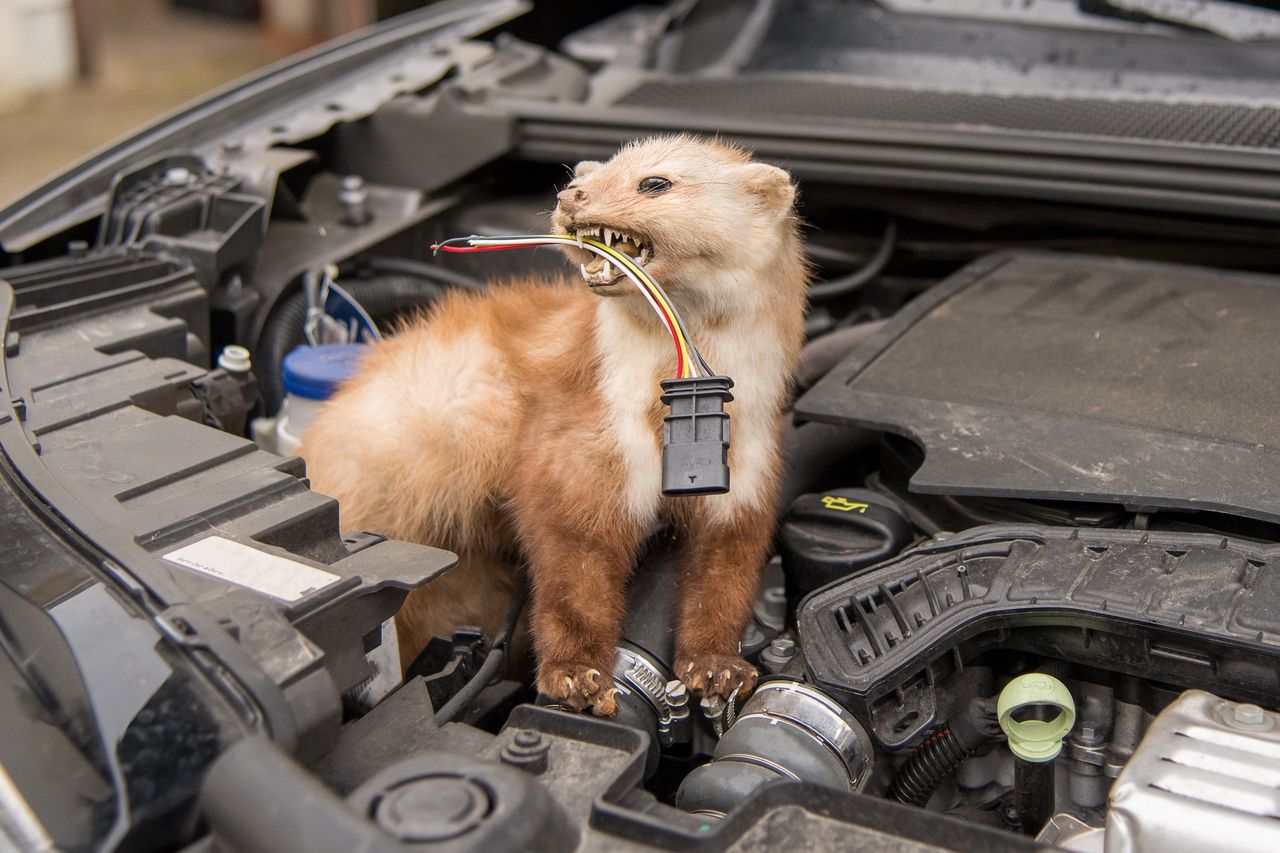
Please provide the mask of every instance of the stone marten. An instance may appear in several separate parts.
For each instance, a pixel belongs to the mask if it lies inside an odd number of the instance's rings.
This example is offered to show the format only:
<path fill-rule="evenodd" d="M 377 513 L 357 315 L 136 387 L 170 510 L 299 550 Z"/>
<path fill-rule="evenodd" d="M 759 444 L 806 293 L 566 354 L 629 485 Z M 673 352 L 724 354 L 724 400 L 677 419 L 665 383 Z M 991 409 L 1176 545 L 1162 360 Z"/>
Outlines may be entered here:
<path fill-rule="evenodd" d="M 355 375 L 324 408 L 303 442 L 313 487 L 339 499 L 343 527 L 449 548 L 463 558 L 458 570 L 411 594 L 396 621 L 405 666 L 434 634 L 447 636 L 460 623 L 496 629 L 522 571 L 527 569 L 532 597 L 529 611 L 539 690 L 563 704 L 610 715 L 616 708 L 610 674 L 624 614 L 626 585 L 644 541 L 660 522 L 670 522 L 682 547 L 675 673 L 696 696 L 747 694 L 757 674 L 738 654 L 774 529 L 781 425 L 801 345 L 808 274 L 794 210 L 795 188 L 789 175 L 724 142 L 667 136 L 628 144 L 607 162 L 582 162 L 559 197 L 551 220 L 557 234 L 593 235 L 634 257 L 665 289 L 709 364 L 734 380 L 731 414 L 730 493 L 665 499 L 661 490 L 662 379 L 672 376 L 672 339 L 634 286 L 604 259 L 573 247 L 563 248 L 579 274 L 556 281 L 513 281 L 480 294 L 454 292 L 372 348 Z"/>

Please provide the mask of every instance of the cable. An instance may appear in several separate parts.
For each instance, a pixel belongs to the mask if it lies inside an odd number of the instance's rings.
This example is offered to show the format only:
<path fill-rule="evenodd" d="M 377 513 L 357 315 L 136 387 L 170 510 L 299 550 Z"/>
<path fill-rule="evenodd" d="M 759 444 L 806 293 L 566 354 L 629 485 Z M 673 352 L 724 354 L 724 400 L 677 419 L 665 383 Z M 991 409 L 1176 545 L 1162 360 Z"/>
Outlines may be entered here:
<path fill-rule="evenodd" d="M 499 669 L 505 666 L 511 638 L 529 595 L 529 587 L 526 579 L 519 584 L 508 606 L 503 624 L 483 662 L 469 681 L 436 712 L 434 720 L 438 726 L 451 721 L 467 708 L 470 704 L 490 683 Z"/>
<path fill-rule="evenodd" d="M 847 275 L 825 282 L 813 285 L 809 289 L 809 298 L 815 302 L 847 295 L 869 282 L 881 273 L 887 265 L 896 247 L 897 231 L 896 221 L 891 219 L 887 223 L 880 243 L 872 256 L 863 267 Z"/>
<path fill-rule="evenodd" d="M 604 242 L 590 238 L 561 235 L 527 235 L 496 237 L 473 236 L 446 240 L 432 246 L 435 252 L 467 253 L 505 250 L 550 245 L 568 245 L 592 252 L 616 264 L 622 272 L 640 291 L 671 334 L 676 351 L 676 378 L 709 376 L 715 373 L 690 340 L 685 325 L 665 292 L 630 256 L 613 248 Z"/>
<path fill-rule="evenodd" d="M 698 375 L 699 366 L 692 361 L 690 354 L 692 348 L 682 323 L 661 288 L 628 256 L 599 241 L 589 238 L 554 235 L 532 235 L 511 237 L 469 237 L 445 241 L 432 248 L 449 252 L 495 251 L 541 245 L 571 245 L 594 252 L 611 261 L 616 261 L 624 274 L 634 283 L 667 327 L 673 338 L 677 353 L 677 378 Z M 459 242 L 468 243 L 467 247 L 452 245 Z"/>
<path fill-rule="evenodd" d="M 888 791 L 889 798 L 908 804 L 924 807 L 943 780 L 955 772 L 958 767 L 982 746 L 995 740 L 1000 736 L 999 724 L 996 719 L 994 699 L 973 697 L 951 723 L 925 741 L 897 770 Z"/>

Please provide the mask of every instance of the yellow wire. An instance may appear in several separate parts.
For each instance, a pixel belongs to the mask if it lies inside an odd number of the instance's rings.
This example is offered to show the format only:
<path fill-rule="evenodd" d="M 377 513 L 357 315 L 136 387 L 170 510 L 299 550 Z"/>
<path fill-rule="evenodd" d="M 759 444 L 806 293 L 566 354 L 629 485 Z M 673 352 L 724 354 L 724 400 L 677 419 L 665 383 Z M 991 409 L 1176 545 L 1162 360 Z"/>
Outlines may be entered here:
<path fill-rule="evenodd" d="M 693 348 L 675 310 L 659 286 L 629 256 L 598 240 L 587 238 L 569 237 L 565 235 L 537 235 L 537 239 L 544 239 L 558 242 L 567 245 L 589 244 L 600 249 L 631 271 L 643 284 L 648 292 L 662 307 L 671 319 L 675 334 L 682 375 L 690 377 L 701 372 L 692 357 Z M 472 241 L 474 245 L 483 245 L 487 242 L 503 242 L 499 240 L 486 240 L 482 238 Z"/>
<path fill-rule="evenodd" d="M 585 237 L 582 241 L 602 249 L 632 271 L 647 285 L 650 292 L 671 317 L 673 327 L 677 330 L 678 346 L 683 367 L 682 372 L 685 376 L 691 376 L 699 372 L 693 362 L 691 354 L 692 347 L 687 338 L 686 333 L 678 319 L 678 315 L 663 292 L 629 256 L 600 241 Z M 573 238 L 569 238 L 571 242 L 578 242 Z"/>

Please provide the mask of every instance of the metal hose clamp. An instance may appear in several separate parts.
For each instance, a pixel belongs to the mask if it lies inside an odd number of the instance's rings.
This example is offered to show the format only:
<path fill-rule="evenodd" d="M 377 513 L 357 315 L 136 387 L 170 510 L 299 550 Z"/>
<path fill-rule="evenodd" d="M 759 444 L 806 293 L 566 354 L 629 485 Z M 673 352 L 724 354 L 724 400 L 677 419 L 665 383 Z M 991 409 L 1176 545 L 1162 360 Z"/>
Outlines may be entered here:
<path fill-rule="evenodd" d="M 679 680 L 670 680 L 661 667 L 640 652 L 626 647 L 619 647 L 616 652 L 613 678 L 620 689 L 641 696 L 653 710 L 658 720 L 657 731 L 659 743 L 666 747 L 689 740 L 691 732 L 687 690 Z"/>

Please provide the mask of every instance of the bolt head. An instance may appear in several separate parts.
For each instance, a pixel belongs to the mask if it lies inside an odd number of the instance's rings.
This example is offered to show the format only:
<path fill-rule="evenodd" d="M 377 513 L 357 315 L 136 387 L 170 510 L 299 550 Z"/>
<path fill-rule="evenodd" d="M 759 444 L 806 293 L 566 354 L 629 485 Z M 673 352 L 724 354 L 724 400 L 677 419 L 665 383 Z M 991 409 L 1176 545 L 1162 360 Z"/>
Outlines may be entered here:
<path fill-rule="evenodd" d="M 779 637 L 772 640 L 770 647 L 770 652 L 778 657 L 788 658 L 796 655 L 796 644 L 793 639 L 784 637 Z"/>
<path fill-rule="evenodd" d="M 1265 710 L 1256 705 L 1247 703 L 1235 705 L 1233 711 L 1233 720 L 1241 725 L 1256 726 L 1262 725 L 1266 720 Z"/>
<path fill-rule="evenodd" d="M 520 730 L 515 734 L 514 741 L 515 745 L 526 748 L 531 748 L 540 745 L 541 741 L 541 736 L 538 732 L 530 730 Z"/>
<path fill-rule="evenodd" d="M 1101 729 L 1096 723 L 1090 722 L 1086 722 L 1081 725 L 1076 741 L 1084 745 L 1096 745 L 1102 742 L 1102 733 Z"/>

